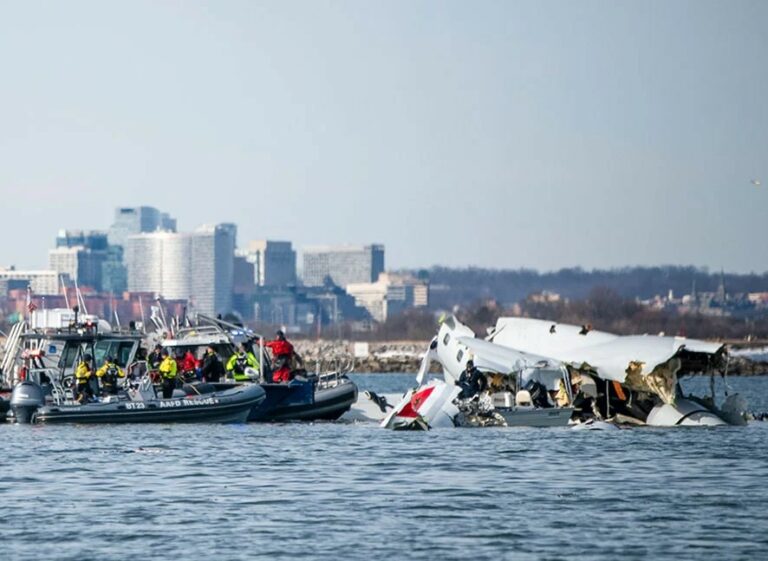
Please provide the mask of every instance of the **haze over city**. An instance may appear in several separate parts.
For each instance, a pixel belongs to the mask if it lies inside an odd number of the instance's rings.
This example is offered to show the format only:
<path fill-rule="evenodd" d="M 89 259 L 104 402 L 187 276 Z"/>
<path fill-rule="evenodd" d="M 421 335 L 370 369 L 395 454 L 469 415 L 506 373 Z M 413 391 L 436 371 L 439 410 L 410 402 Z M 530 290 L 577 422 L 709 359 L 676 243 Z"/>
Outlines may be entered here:
<path fill-rule="evenodd" d="M 0 25 L 0 55 L 4 87 L 0 89 L 0 192 L 6 241 L 0 251 L 0 264 L 41 269 L 59 228 L 108 228 L 115 207 L 149 204 L 172 212 L 183 231 L 214 222 L 236 222 L 239 240 L 265 238 L 292 240 L 297 248 L 317 243 L 384 243 L 387 248 L 387 268 L 445 265 L 555 269 L 568 266 L 613 267 L 635 264 L 687 264 L 743 272 L 768 270 L 768 247 L 765 243 L 768 78 L 766 72 L 768 4 L 761 2 L 680 2 L 494 2 L 180 3 L 129 3 L 69 2 L 65 4 L 3 3 Z"/>

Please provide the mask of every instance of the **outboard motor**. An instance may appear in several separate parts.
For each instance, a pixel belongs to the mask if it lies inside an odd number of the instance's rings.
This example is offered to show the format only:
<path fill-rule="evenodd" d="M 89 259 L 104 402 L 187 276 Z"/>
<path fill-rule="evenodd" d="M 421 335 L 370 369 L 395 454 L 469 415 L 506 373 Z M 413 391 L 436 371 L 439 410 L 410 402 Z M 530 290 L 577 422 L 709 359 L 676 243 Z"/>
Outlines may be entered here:
<path fill-rule="evenodd" d="M 540 408 L 547 408 L 552 407 L 547 400 L 547 387 L 535 380 L 530 380 L 524 387 L 523 389 L 527 390 L 530 394 L 532 404 Z"/>
<path fill-rule="evenodd" d="M 37 409 L 45 404 L 45 399 L 43 389 L 36 383 L 29 381 L 22 381 L 15 386 L 12 393 L 10 401 L 10 407 L 13 413 L 16 422 L 26 424 L 31 423 L 33 416 Z"/>

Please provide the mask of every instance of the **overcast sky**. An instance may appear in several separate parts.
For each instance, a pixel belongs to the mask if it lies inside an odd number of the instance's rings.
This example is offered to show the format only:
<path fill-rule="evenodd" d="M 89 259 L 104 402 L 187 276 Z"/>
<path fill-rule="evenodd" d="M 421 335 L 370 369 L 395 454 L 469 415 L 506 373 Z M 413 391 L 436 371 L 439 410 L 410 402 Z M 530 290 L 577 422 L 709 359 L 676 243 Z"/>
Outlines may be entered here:
<path fill-rule="evenodd" d="M 384 242 L 388 267 L 443 265 L 554 269 L 568 266 L 609 267 L 639 264 L 691 264 L 735 271 L 767 271 L 768 263 L 768 1 L 565 1 L 435 2 L 399 1 L 302 2 L 210 1 L 45 2 L 0 0 L 0 232 L 0 264 L 44 269 L 58 228 L 108 228 L 115 206 L 153 205 L 173 213 L 184 230 L 206 222 L 237 222 L 240 243 L 257 238 L 288 239 L 298 245 Z"/>

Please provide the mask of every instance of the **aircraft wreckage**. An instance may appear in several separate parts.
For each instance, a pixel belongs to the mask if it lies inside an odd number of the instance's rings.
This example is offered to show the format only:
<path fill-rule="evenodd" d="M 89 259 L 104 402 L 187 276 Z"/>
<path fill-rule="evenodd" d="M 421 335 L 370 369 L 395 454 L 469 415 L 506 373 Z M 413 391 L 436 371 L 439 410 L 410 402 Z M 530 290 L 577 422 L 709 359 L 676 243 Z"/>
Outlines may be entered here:
<path fill-rule="evenodd" d="M 621 336 L 593 330 L 588 326 L 576 326 L 524 318 L 500 318 L 486 339 L 479 339 L 471 329 L 452 316 L 443 321 L 424 358 L 417 379 L 418 387 L 407 392 L 381 423 L 383 427 L 395 429 L 420 429 L 461 426 L 562 426 L 573 424 L 589 427 L 612 428 L 616 425 L 681 426 L 708 426 L 746 424 L 746 402 L 737 394 L 728 395 L 719 409 L 714 403 L 714 379 L 715 375 L 727 376 L 727 351 L 724 345 L 686 338 L 661 336 Z M 678 379 L 693 374 L 711 375 L 712 395 L 707 397 L 684 396 Z M 442 365 L 443 379 L 426 380 L 432 361 Z"/>

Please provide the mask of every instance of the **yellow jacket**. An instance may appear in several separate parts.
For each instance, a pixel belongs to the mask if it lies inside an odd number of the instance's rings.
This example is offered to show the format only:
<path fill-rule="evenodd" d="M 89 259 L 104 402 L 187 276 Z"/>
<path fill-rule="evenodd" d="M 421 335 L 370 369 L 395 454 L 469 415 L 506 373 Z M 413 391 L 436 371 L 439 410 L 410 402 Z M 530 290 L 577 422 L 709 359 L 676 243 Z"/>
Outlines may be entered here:
<path fill-rule="evenodd" d="M 558 389 L 555 398 L 558 407 L 568 407 L 570 403 L 567 391 L 563 380 L 559 380 L 558 385 Z"/>
<path fill-rule="evenodd" d="M 125 376 L 124 370 L 120 369 L 118 365 L 114 363 L 106 363 L 96 371 L 96 377 L 102 378 L 107 372 L 111 368 L 115 369 L 117 376 L 121 378 Z"/>
<path fill-rule="evenodd" d="M 177 365 L 175 359 L 169 356 L 166 356 L 161 363 L 159 367 L 159 371 L 164 378 L 175 378 L 177 375 Z"/>
<path fill-rule="evenodd" d="M 93 374 L 92 370 L 90 366 L 87 362 L 83 361 L 77 366 L 77 368 L 75 372 L 75 376 L 76 380 L 81 381 L 85 381 L 89 379 Z"/>

